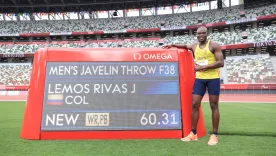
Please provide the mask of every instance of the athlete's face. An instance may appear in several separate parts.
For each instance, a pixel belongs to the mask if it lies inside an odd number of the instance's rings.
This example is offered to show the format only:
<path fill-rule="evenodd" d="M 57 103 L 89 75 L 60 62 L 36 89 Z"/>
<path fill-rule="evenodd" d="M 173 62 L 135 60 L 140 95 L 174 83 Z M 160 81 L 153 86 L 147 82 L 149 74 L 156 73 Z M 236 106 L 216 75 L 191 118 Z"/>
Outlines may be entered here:
<path fill-rule="evenodd" d="M 199 42 L 205 42 L 207 39 L 207 29 L 201 28 L 200 27 L 197 31 L 197 35 L 196 35 Z"/>

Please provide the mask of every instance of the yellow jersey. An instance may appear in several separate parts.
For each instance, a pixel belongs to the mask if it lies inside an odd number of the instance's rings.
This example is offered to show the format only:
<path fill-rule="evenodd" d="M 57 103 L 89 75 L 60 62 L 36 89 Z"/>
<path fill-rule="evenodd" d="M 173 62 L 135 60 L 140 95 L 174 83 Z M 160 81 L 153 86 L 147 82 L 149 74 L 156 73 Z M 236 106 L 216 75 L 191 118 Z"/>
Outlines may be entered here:
<path fill-rule="evenodd" d="M 197 45 L 194 53 L 195 59 L 195 61 L 197 64 L 202 66 L 212 64 L 217 61 L 216 60 L 215 55 L 211 52 L 209 48 L 210 44 L 210 40 L 208 40 L 208 41 L 204 48 L 200 48 L 198 43 Z M 219 68 L 214 68 L 216 69 L 208 69 L 204 71 L 197 71 L 196 74 L 196 78 L 201 79 L 213 79 L 220 78 Z"/>

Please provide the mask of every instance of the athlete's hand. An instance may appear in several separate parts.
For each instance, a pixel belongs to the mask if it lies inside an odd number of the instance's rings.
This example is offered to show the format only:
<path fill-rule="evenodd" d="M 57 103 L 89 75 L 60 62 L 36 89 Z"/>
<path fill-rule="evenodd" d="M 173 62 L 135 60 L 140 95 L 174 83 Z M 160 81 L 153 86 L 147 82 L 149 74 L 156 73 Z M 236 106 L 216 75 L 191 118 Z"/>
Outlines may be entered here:
<path fill-rule="evenodd" d="M 195 71 L 202 71 L 203 70 L 203 66 L 201 66 L 197 64 L 195 64 Z"/>
<path fill-rule="evenodd" d="M 173 47 L 173 45 L 165 45 L 161 47 L 164 49 L 169 49 Z"/>

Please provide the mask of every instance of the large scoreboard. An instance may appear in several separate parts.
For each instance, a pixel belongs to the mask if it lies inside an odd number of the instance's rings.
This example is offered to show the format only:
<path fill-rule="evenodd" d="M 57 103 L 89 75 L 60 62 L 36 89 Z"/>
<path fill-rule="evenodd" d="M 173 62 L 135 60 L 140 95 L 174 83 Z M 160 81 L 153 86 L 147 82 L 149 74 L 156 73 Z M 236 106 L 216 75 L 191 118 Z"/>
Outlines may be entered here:
<path fill-rule="evenodd" d="M 23 125 L 21 133 L 21 137 L 27 139 L 105 139 L 144 138 L 181 138 L 189 132 L 190 127 L 191 99 L 192 87 L 194 78 L 192 54 L 184 49 L 174 49 L 170 50 L 158 49 L 108 49 L 104 48 L 98 49 L 42 49 L 35 53 L 31 82 L 24 116 Z M 199 135 L 203 136 L 205 132 L 202 115 L 199 122 Z"/>
<path fill-rule="evenodd" d="M 164 129 L 181 129 L 181 117 L 178 71 L 178 62 L 88 62 L 75 63 L 65 62 L 51 62 L 47 64 L 46 71 L 45 87 L 41 128 L 42 131 L 65 130 L 109 130 Z"/>

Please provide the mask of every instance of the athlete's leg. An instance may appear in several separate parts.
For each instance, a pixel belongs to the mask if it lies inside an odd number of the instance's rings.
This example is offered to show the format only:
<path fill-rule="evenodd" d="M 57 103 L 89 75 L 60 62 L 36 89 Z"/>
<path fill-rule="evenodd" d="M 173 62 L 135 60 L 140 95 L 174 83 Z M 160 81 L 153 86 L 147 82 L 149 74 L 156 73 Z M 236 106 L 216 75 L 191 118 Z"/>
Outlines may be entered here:
<path fill-rule="evenodd" d="M 220 85 L 220 80 L 218 79 L 213 79 L 215 80 L 210 80 L 207 85 L 208 87 L 209 99 L 210 105 L 212 112 L 212 119 L 213 133 L 210 137 L 209 142 L 208 140 L 208 145 L 216 145 L 218 143 L 218 139 L 217 135 L 219 124 L 220 117 L 219 108 L 219 103 Z"/>
<path fill-rule="evenodd" d="M 192 100 L 192 130 L 196 130 L 199 117 L 199 110 L 201 103 L 203 97 L 206 91 L 206 81 L 204 80 L 196 79 L 194 84 Z"/>
<path fill-rule="evenodd" d="M 193 94 L 192 107 L 192 131 L 196 130 L 199 117 L 199 110 L 203 96 L 201 95 L 199 95 Z"/>
<path fill-rule="evenodd" d="M 220 86 L 220 80 L 218 79 L 213 79 L 215 80 L 210 80 L 207 85 L 208 86 L 209 100 L 210 105 L 212 112 L 212 118 L 213 132 L 216 134 L 218 131 L 220 117 L 219 108 L 219 102 Z"/>
<path fill-rule="evenodd" d="M 219 124 L 220 117 L 219 108 L 219 96 L 217 95 L 209 95 L 209 99 L 210 105 L 212 112 L 212 119 L 213 133 L 217 135 Z"/>

